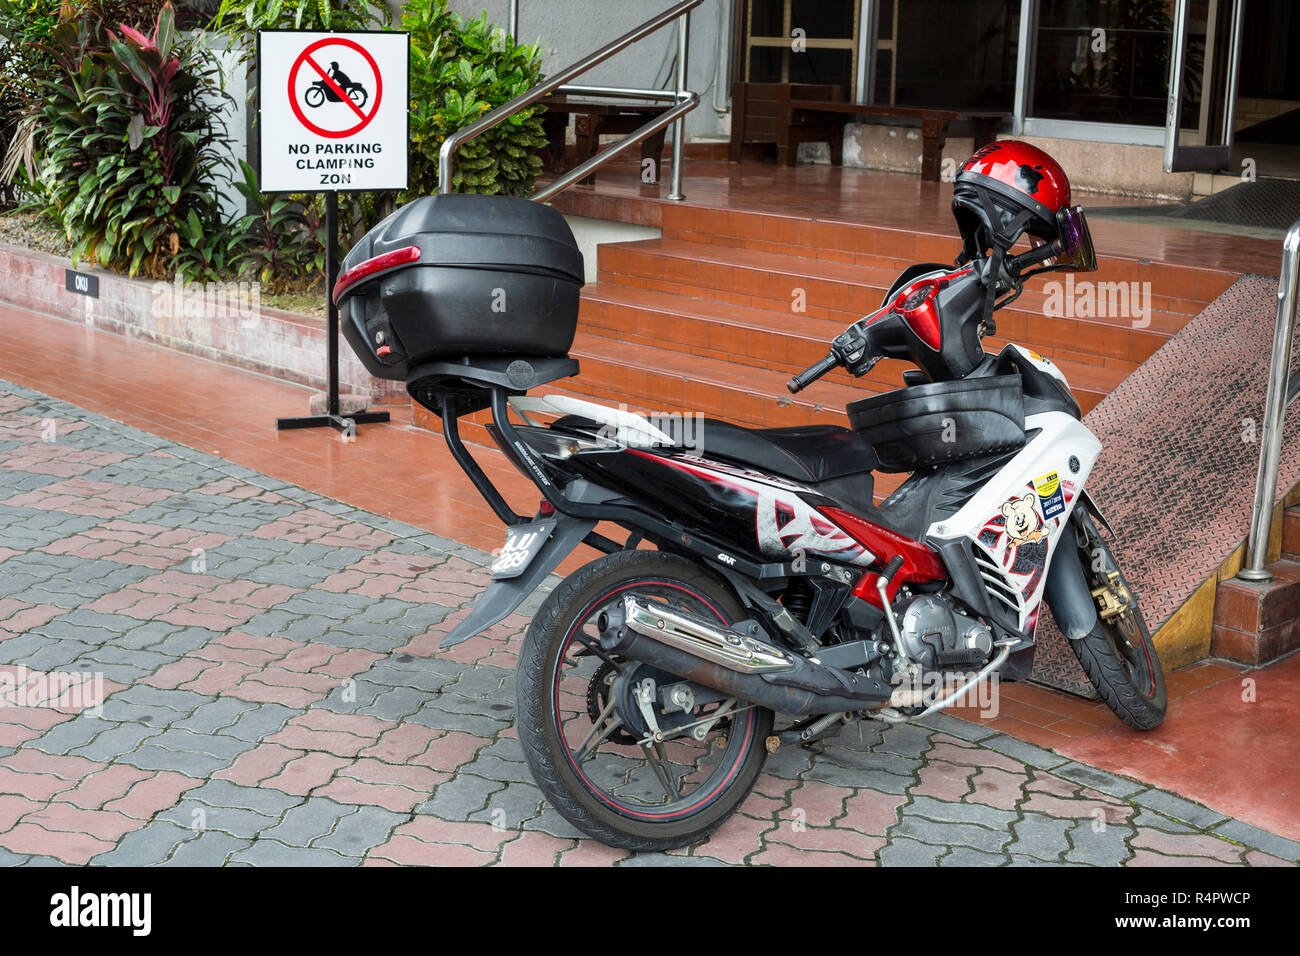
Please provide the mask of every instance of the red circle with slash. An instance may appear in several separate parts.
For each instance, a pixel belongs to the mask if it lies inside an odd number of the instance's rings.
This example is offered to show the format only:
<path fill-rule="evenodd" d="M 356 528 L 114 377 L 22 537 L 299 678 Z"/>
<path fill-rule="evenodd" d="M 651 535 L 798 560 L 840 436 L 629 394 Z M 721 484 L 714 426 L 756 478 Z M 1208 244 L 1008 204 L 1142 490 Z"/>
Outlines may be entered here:
<path fill-rule="evenodd" d="M 363 46 L 351 40 L 341 37 L 327 37 L 311 44 L 296 58 L 289 72 L 288 83 L 288 94 L 291 107 L 295 115 L 307 129 L 323 137 L 335 139 L 345 138 L 356 134 L 366 127 L 377 113 L 382 97 L 382 78 L 375 60 Z M 366 62 L 374 74 L 375 92 L 372 104 L 368 114 L 358 107 L 317 62 L 312 58 L 312 54 L 327 46 L 342 46 L 357 52 Z M 335 130 L 319 126 L 308 119 L 298 102 L 296 91 L 298 72 L 305 65 L 318 74 L 325 83 L 356 115 L 359 121 L 351 127 Z"/>

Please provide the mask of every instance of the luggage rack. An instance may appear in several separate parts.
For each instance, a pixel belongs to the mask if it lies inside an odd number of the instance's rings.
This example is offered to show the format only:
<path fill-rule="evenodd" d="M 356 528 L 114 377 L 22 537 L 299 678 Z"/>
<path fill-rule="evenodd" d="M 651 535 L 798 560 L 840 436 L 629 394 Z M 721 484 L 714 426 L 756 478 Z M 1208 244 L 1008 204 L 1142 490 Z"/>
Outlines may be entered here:
<path fill-rule="evenodd" d="M 643 537 L 653 541 L 669 541 L 692 552 L 715 567 L 719 551 L 735 557 L 731 569 L 756 579 L 775 579 L 806 575 L 807 571 L 796 571 L 789 562 L 757 562 L 733 553 L 734 549 L 639 509 L 624 504 L 583 502 L 569 495 L 550 478 L 547 470 L 509 420 L 509 397 L 578 373 L 578 361 L 568 358 L 465 358 L 427 363 L 412 369 L 407 389 L 417 402 L 440 415 L 443 435 L 452 456 L 502 522 L 508 526 L 527 523 L 535 519 L 515 512 L 469 451 L 459 433 L 459 418 L 490 407 L 493 421 L 488 427 L 508 459 L 538 487 L 547 503 L 559 513 L 576 518 L 613 522 L 633 530 L 626 546 L 592 530 L 582 541 L 606 555 L 632 546 Z"/>

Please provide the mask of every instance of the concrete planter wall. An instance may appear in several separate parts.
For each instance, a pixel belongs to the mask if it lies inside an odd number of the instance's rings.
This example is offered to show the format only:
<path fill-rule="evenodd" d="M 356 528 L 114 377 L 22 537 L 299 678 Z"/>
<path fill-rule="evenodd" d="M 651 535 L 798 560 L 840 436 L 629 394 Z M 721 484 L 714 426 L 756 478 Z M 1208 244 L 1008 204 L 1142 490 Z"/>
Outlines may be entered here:
<path fill-rule="evenodd" d="M 179 291 L 175 284 L 128 278 L 99 269 L 81 268 L 99 278 L 99 297 L 93 299 L 66 291 L 65 270 L 72 267 L 71 261 L 18 247 L 0 244 L 0 301 L 70 321 L 82 321 L 95 327 L 299 384 L 324 388 L 326 376 L 325 320 L 257 305 L 255 297 L 245 294 L 245 305 L 238 304 L 237 288 L 208 287 L 208 296 L 201 296 L 197 285 Z M 405 404 L 408 400 L 403 384 L 371 378 L 340 335 L 340 389 L 370 397 L 373 402 Z"/>

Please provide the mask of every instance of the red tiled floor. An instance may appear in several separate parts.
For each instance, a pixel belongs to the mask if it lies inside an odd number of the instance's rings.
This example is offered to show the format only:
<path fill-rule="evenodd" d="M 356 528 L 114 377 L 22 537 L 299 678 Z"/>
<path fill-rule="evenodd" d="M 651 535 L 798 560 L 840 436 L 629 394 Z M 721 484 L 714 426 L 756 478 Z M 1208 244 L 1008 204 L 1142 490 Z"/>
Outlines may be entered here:
<path fill-rule="evenodd" d="M 1058 751 L 1077 760 L 1143 780 L 1292 839 L 1300 839 L 1300 681 L 1300 653 L 1260 669 L 1241 672 L 1214 685 L 1188 693 L 1171 703 L 1166 721 L 1154 731 L 1139 735 L 1115 724 L 1061 746 Z"/>
<path fill-rule="evenodd" d="M 275 417 L 305 414 L 311 390 L 152 345 L 0 304 L 0 378 L 35 388 L 108 417 L 338 499 L 491 552 L 504 540 L 500 523 L 450 457 L 440 435 L 410 427 L 410 408 L 393 407 L 393 424 L 358 426 L 355 442 L 344 442 L 329 428 L 277 432 Z M 539 494 L 494 448 L 475 455 L 519 512 L 532 513 Z"/>

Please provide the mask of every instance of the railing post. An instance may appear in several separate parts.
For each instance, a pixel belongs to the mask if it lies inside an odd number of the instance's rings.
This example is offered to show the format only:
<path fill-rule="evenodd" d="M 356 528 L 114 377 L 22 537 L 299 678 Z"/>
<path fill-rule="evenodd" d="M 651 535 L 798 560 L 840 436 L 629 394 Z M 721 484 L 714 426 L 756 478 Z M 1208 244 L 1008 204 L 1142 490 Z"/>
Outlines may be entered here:
<path fill-rule="evenodd" d="M 509 7 L 509 25 L 511 38 L 517 41 L 518 37 L 519 13 L 519 0 L 510 0 Z"/>
<path fill-rule="evenodd" d="M 1289 228 L 1283 243 L 1283 253 L 1277 297 L 1278 301 L 1274 343 L 1266 395 L 1258 474 L 1246 560 L 1238 575 L 1243 581 L 1268 582 L 1274 575 L 1265 567 L 1273 508 L 1273 499 L 1280 466 L 1281 449 L 1297 304 L 1297 284 L 1300 279 L 1300 220 Z"/>
<path fill-rule="evenodd" d="M 682 173 L 685 133 L 685 116 L 676 121 L 673 128 L 673 141 L 671 183 L 670 192 L 666 198 L 673 201 L 681 201 L 685 198 L 682 192 Z M 678 40 L 676 86 L 677 99 L 680 103 L 685 94 L 687 79 L 687 60 L 689 44 L 689 24 L 690 10 L 681 15 L 678 21 Z"/>

